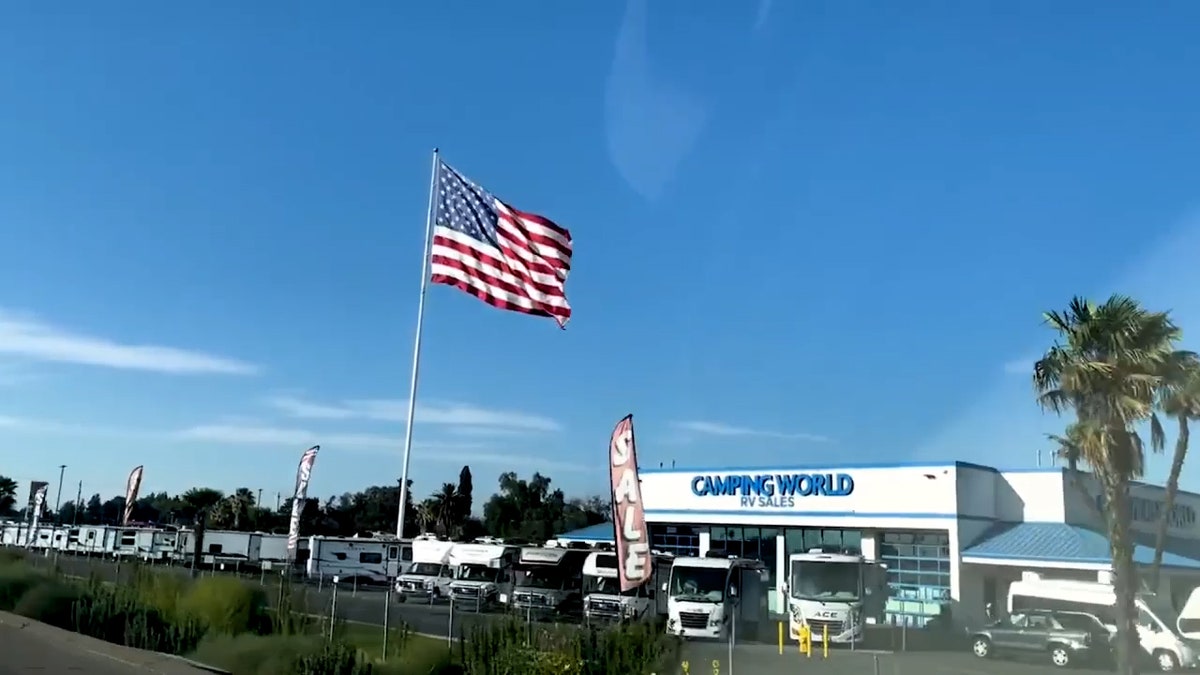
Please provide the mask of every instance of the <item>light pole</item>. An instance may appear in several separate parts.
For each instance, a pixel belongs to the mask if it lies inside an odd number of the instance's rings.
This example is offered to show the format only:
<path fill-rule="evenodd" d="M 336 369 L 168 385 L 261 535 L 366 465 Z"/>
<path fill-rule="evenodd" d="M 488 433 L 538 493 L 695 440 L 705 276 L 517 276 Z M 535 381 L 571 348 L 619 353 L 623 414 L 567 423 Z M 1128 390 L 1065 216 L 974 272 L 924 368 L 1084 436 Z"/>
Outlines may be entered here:
<path fill-rule="evenodd" d="M 60 466 L 60 480 L 58 486 L 54 511 L 56 522 L 61 523 L 61 518 L 59 514 L 59 508 L 61 501 L 61 496 L 65 472 L 66 464 Z"/>

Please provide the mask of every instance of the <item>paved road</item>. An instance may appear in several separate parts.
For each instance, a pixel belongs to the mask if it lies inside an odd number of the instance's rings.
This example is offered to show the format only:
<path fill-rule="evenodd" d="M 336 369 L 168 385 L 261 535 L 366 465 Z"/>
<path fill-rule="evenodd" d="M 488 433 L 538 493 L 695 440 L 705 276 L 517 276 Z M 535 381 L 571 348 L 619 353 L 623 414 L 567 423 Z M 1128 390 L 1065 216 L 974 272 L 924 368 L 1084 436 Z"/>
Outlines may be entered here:
<path fill-rule="evenodd" d="M 155 673 L 159 675 L 194 675 L 207 672 L 170 657 L 111 644 L 35 622 L 7 613 L 0 613 L 0 675 L 27 675 L 34 672 L 51 673 L 86 673 L 90 675 L 123 675 Z"/>
<path fill-rule="evenodd" d="M 879 675 L 1037 675 L 1059 671 L 1050 666 L 1028 661 L 979 660 L 969 653 L 902 651 L 900 643 L 889 635 L 870 650 L 856 651 L 841 648 L 831 650 L 828 660 L 818 654 L 809 659 L 799 655 L 795 644 L 789 645 L 781 656 L 776 645 L 739 644 L 734 653 L 733 672 L 730 668 L 727 645 L 707 643 L 689 643 L 684 647 L 689 675 L 773 672 L 781 668 L 803 668 L 805 672 L 834 675 L 866 675 L 874 673 L 877 662 Z M 383 625 L 385 604 L 390 622 L 405 622 L 413 631 L 430 635 L 457 637 L 477 625 L 497 620 L 498 614 L 474 612 L 474 607 L 450 606 L 446 603 L 400 602 L 395 595 L 389 605 L 384 591 L 352 587 L 338 589 L 336 613 L 339 618 L 350 621 Z M 107 581 L 128 580 L 132 566 L 124 565 L 120 571 L 113 563 L 93 559 L 59 556 L 57 564 L 64 573 L 82 576 L 94 574 Z M 321 586 L 296 583 L 293 587 L 296 603 L 310 613 L 328 616 L 333 606 L 333 591 L 328 583 Z M 268 596 L 274 601 L 276 594 L 270 576 L 246 575 L 247 581 L 264 582 L 268 587 Z M 163 567 L 163 571 L 190 574 L 184 567 Z M 1073 673 L 1088 674 L 1102 671 L 1072 669 Z M 36 563 L 49 565 L 52 561 L 43 559 Z"/>

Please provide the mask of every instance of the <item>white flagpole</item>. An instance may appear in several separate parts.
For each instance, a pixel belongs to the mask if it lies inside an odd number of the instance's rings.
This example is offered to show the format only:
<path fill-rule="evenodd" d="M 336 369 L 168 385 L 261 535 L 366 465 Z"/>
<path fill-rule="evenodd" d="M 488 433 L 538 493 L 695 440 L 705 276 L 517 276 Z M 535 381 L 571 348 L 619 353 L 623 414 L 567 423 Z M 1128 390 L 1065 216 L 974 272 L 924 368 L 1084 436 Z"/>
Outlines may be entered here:
<path fill-rule="evenodd" d="M 408 479 L 415 413 L 415 405 L 417 393 L 425 297 L 429 281 L 430 251 L 430 244 L 435 217 L 434 213 L 437 175 L 439 162 L 439 153 L 436 147 L 433 152 L 427 215 L 427 224 L 423 254 L 420 289 L 414 342 L 412 367 L 403 456 L 403 463 L 400 484 L 400 493 L 396 531 L 396 537 L 403 537 L 403 531 L 408 493 Z"/>

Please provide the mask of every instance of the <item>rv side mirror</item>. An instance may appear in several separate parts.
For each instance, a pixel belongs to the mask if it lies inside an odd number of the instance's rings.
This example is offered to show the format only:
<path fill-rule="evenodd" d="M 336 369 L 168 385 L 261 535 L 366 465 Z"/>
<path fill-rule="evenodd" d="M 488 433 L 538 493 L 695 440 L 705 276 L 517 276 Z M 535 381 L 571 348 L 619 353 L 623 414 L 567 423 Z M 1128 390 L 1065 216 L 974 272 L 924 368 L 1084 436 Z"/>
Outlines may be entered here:
<path fill-rule="evenodd" d="M 736 587 L 731 586 L 729 589 L 729 593 L 730 597 L 732 597 L 736 598 L 738 594 L 737 595 L 737 591 Z"/>
<path fill-rule="evenodd" d="M 661 584 L 661 591 L 663 592 L 667 592 L 668 588 L 668 584 L 665 582 Z"/>

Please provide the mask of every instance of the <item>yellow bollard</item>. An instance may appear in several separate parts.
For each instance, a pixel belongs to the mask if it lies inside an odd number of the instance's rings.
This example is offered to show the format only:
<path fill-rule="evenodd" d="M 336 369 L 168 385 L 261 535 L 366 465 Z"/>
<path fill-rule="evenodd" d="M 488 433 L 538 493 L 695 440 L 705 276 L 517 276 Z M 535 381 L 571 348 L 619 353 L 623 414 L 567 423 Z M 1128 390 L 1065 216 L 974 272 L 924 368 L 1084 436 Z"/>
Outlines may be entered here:
<path fill-rule="evenodd" d="M 812 654 L 811 636 L 811 628 L 806 624 L 801 626 L 800 631 L 800 645 L 801 653 L 810 658 Z"/>
<path fill-rule="evenodd" d="M 690 671 L 690 662 L 686 660 L 681 663 L 683 674 L 688 675 Z"/>
<path fill-rule="evenodd" d="M 779 621 L 778 626 L 778 643 L 779 655 L 783 656 L 784 652 L 784 630 L 783 623 Z"/>
<path fill-rule="evenodd" d="M 828 648 L 829 642 L 828 629 L 828 625 L 822 627 L 823 641 L 823 658 L 828 659 Z"/>

